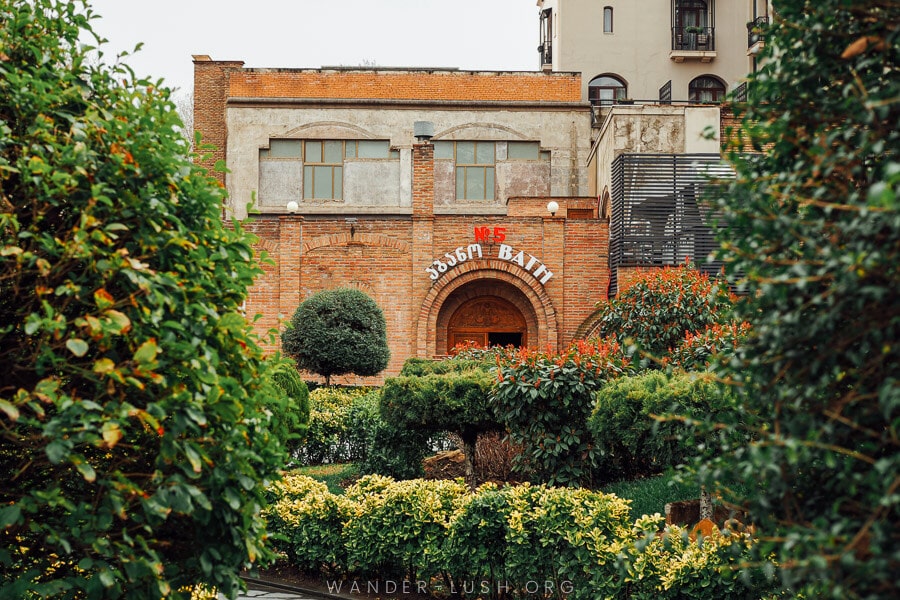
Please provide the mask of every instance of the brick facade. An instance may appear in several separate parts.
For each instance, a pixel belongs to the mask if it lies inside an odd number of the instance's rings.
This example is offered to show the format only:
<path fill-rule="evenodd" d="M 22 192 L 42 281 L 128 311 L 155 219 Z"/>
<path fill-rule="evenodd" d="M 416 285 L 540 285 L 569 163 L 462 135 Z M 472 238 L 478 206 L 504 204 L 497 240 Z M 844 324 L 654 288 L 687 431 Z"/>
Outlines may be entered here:
<path fill-rule="evenodd" d="M 407 358 L 446 355 L 452 336 L 450 324 L 457 310 L 474 300 L 488 299 L 520 314 L 523 339 L 531 346 L 558 348 L 569 343 L 593 312 L 597 301 L 605 298 L 608 284 L 608 223 L 597 214 L 597 198 L 578 196 L 511 197 L 499 205 L 435 206 L 435 145 L 410 140 L 408 144 L 410 193 L 409 205 L 373 205 L 363 211 L 347 206 L 338 211 L 317 212 L 300 205 L 297 215 L 276 207 L 247 221 L 243 227 L 257 236 L 256 250 L 272 259 L 249 293 L 247 315 L 259 315 L 254 325 L 268 350 L 278 350 L 278 339 L 267 334 L 281 329 L 303 299 L 320 290 L 354 286 L 372 297 L 385 313 L 391 357 L 389 366 L 380 377 L 367 379 L 345 378 L 347 383 L 377 383 L 398 372 Z M 228 132 L 230 107 L 241 107 L 230 122 L 234 128 L 245 128 L 245 138 L 266 140 L 275 126 L 265 124 L 265 116 L 283 108 L 265 101 L 255 110 L 239 99 L 323 99 L 315 117 L 330 128 L 329 113 L 346 119 L 329 101 L 361 102 L 379 99 L 507 103 L 512 111 L 524 102 L 543 103 L 550 111 L 579 102 L 580 78 L 569 74 L 457 72 L 453 71 L 245 70 L 240 62 L 219 62 L 200 55 L 195 60 L 195 123 L 204 140 L 217 146 L 205 167 L 227 157 L 232 171 L 219 179 L 230 188 L 230 178 L 241 177 L 253 184 L 253 175 L 247 166 L 258 148 L 239 145 L 236 131 Z M 498 115 L 496 105 L 483 110 L 467 108 L 468 129 L 489 134 L 488 140 L 522 139 L 522 134 L 508 126 L 488 123 Z M 567 134 L 572 144 L 559 149 L 562 167 L 577 168 L 574 124 Z M 526 162 L 509 171 L 533 178 Z M 547 203 L 552 199 L 561 206 L 554 216 L 548 213 Z M 434 116 L 416 111 L 408 122 Z M 545 125 L 535 130 L 540 138 Z"/>
<path fill-rule="evenodd" d="M 228 73 L 228 96 L 234 98 L 291 98 L 372 100 L 376 99 L 481 102 L 581 102 L 581 78 L 568 73 L 547 74 L 531 73 L 437 71 L 394 72 L 390 71 L 345 69 L 337 70 L 245 69 Z"/>

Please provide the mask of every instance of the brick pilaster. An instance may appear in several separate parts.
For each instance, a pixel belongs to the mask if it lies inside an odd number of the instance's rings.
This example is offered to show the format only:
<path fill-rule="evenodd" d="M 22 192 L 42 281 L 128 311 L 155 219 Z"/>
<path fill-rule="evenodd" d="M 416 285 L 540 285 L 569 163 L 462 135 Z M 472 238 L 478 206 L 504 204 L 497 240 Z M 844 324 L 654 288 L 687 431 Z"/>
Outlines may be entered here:
<path fill-rule="evenodd" d="M 194 71 L 194 103 L 193 110 L 195 130 L 201 133 L 201 145 L 212 144 L 215 148 L 210 152 L 197 148 L 198 157 L 207 156 L 204 160 L 197 159 L 197 163 L 204 168 L 225 187 L 225 174 L 213 172 L 216 162 L 226 158 L 227 133 L 226 122 L 226 103 L 228 95 L 228 85 L 229 72 L 242 68 L 244 61 L 213 61 L 208 55 L 193 55 Z"/>
<path fill-rule="evenodd" d="M 565 289 L 565 233 L 566 221 L 564 217 L 547 215 L 542 219 L 543 239 L 543 263 L 555 274 L 543 287 L 554 300 L 555 305 L 561 309 L 566 304 Z M 564 343 L 562 338 L 565 327 L 564 323 L 558 322 L 555 327 L 558 334 L 557 339 L 549 339 L 548 343 L 553 350 L 559 347 Z M 564 319 L 564 310 L 557 310 L 557 319 Z"/>
<path fill-rule="evenodd" d="M 278 266 L 279 272 L 279 313 L 283 321 L 289 321 L 300 302 L 301 264 L 303 217 L 298 215 L 284 215 L 279 218 Z"/>
<path fill-rule="evenodd" d="M 432 283 L 424 269 L 432 265 L 434 250 L 433 238 L 434 234 L 434 172 L 433 145 L 429 143 L 413 145 L 412 154 L 413 171 L 412 180 L 412 203 L 413 207 L 412 224 L 412 271 L 411 276 L 413 301 L 410 307 L 411 322 L 422 328 L 426 325 L 419 321 L 421 305 Z M 410 342 L 410 356 L 428 357 L 427 348 L 417 347 L 417 335 Z"/>

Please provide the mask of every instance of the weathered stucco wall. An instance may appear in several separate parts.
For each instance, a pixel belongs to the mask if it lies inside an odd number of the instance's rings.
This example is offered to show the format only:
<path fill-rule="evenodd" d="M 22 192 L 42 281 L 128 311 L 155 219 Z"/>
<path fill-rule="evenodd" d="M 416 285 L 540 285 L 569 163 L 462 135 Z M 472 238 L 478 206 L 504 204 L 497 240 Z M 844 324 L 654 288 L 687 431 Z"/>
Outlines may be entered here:
<path fill-rule="evenodd" d="M 477 106 L 442 109 L 431 106 L 356 105 L 320 106 L 302 104 L 230 103 L 226 111 L 228 176 L 226 183 L 235 217 L 244 218 L 246 205 L 254 200 L 260 212 L 283 212 L 287 201 L 294 200 L 301 204 L 301 214 L 322 214 L 342 212 L 349 208 L 358 213 L 407 213 L 411 204 L 411 149 L 414 142 L 413 123 L 422 120 L 434 122 L 435 140 L 480 141 L 497 141 L 498 157 L 505 157 L 505 141 L 538 141 L 541 150 L 549 153 L 549 160 L 497 162 L 494 201 L 457 203 L 452 161 L 435 160 L 435 205 L 444 210 L 502 212 L 508 197 L 530 194 L 572 196 L 587 194 L 586 160 L 590 145 L 589 107 L 578 104 L 561 107 L 532 107 L 528 110 L 517 110 L 513 107 Z M 269 147 L 270 139 L 388 140 L 392 148 L 401 150 L 399 159 L 364 161 L 346 160 L 343 178 L 344 200 L 303 202 L 302 164 L 297 160 L 260 161 L 259 151 Z"/>

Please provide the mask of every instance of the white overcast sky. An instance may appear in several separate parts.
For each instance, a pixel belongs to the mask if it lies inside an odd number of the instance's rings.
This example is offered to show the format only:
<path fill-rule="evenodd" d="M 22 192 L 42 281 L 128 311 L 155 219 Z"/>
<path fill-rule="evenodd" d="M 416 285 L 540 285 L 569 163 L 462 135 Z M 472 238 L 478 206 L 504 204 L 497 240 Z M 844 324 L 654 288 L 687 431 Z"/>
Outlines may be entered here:
<path fill-rule="evenodd" d="M 104 62 L 110 62 L 117 53 L 131 50 L 141 41 L 143 48 L 124 60 L 140 77 L 163 78 L 168 86 L 188 91 L 192 86 L 194 54 L 205 54 L 216 60 L 244 60 L 245 67 L 310 68 L 339 65 L 353 66 L 374 62 L 377 66 L 430 67 L 456 67 L 466 70 L 536 70 L 538 66 L 538 10 L 535 0 L 482 0 L 476 3 L 453 0 L 88 0 L 95 13 L 101 17 L 92 21 L 94 30 L 105 39 Z"/>

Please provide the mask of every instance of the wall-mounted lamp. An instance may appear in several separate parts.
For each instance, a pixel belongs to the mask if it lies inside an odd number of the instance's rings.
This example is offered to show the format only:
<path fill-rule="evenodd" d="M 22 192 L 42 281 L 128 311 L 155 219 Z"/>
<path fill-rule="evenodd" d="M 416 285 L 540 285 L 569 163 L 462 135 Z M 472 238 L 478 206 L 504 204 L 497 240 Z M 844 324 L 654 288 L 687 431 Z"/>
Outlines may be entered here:
<path fill-rule="evenodd" d="M 292 200 L 287 203 L 286 206 L 287 211 L 291 214 L 295 214 L 297 213 L 299 208 L 299 204 L 295 201 Z"/>
<path fill-rule="evenodd" d="M 552 201 L 548 202 L 547 207 L 548 212 L 550 212 L 551 216 L 555 216 L 556 213 L 559 209 L 559 205 L 556 201 L 550 200 Z"/>
<path fill-rule="evenodd" d="M 422 144 L 427 143 L 434 135 L 434 123 L 427 121 L 415 121 L 414 126 L 413 133 L 418 143 Z"/>

